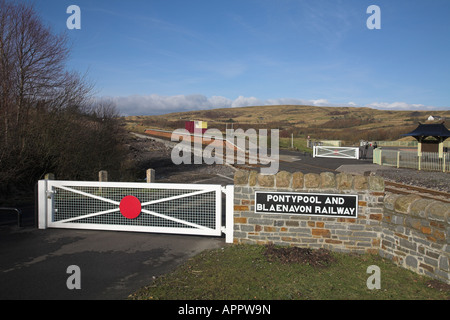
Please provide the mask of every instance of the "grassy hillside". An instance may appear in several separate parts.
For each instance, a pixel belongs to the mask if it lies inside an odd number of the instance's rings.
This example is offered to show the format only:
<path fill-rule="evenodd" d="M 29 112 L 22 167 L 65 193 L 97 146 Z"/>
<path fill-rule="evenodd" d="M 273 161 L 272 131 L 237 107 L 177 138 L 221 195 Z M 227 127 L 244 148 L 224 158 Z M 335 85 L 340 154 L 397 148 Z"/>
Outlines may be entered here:
<path fill-rule="evenodd" d="M 334 139 L 355 142 L 361 139 L 372 140 L 396 140 L 401 138 L 401 134 L 408 133 L 416 127 L 419 121 L 424 122 L 431 115 L 437 115 L 449 119 L 450 111 L 399 111 L 381 110 L 362 107 L 324 107 L 306 106 L 279 105 L 275 106 L 261 106 L 205 110 L 175 113 L 157 116 L 132 116 L 124 118 L 130 129 L 139 131 L 148 128 L 155 128 L 171 130 L 178 128 L 184 128 L 184 122 L 188 120 L 202 120 L 208 122 L 208 128 L 215 128 L 223 130 L 232 123 L 235 129 L 239 128 L 246 129 L 251 128 L 280 129 L 280 137 L 291 137 L 292 132 L 296 138 L 304 138 L 309 135 L 313 139 Z"/>

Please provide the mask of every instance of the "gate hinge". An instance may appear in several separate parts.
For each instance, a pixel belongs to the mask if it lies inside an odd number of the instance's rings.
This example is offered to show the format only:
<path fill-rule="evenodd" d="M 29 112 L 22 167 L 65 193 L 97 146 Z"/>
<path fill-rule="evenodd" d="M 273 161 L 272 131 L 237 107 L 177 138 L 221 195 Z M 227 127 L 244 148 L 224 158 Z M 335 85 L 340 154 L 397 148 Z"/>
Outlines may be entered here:
<path fill-rule="evenodd" d="M 51 190 L 46 190 L 47 198 L 50 199 L 51 199 L 52 195 L 56 193 L 55 191 Z"/>

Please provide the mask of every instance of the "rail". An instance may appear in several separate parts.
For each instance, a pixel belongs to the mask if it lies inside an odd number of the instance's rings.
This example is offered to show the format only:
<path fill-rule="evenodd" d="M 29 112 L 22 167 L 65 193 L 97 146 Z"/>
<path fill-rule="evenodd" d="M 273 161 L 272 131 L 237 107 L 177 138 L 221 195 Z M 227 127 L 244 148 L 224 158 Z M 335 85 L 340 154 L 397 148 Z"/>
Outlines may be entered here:
<path fill-rule="evenodd" d="M 422 198 L 435 200 L 443 202 L 450 203 L 450 194 L 445 191 L 441 191 L 410 185 L 395 182 L 391 181 L 385 181 L 385 191 L 398 194 L 407 195 L 414 194 L 418 195 Z"/>
<path fill-rule="evenodd" d="M 17 221 L 18 227 L 21 227 L 22 225 L 22 212 L 21 210 L 17 208 L 5 207 L 0 207 L 0 211 L 15 212 L 17 215 Z"/>

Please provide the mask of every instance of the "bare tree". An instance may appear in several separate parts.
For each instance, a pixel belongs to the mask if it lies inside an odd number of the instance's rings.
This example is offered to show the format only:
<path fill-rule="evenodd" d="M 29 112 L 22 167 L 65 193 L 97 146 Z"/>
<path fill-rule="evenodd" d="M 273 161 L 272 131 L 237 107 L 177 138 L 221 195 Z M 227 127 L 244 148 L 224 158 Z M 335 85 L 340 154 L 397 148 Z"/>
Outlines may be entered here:
<path fill-rule="evenodd" d="M 13 27 L 11 23 L 11 17 L 13 13 L 13 6 L 2 0 L 0 0 L 0 96 L 0 109 L 3 120 L 2 123 L 4 127 L 3 130 L 3 142 L 6 146 L 8 143 L 9 129 L 9 117 L 11 105 L 11 101 L 13 100 L 12 86 L 13 78 L 12 80 L 14 55 L 13 40 Z"/>
<path fill-rule="evenodd" d="M 111 151 L 115 149 L 111 142 L 118 142 L 113 136 L 111 128 L 117 128 L 113 123 L 116 118 L 113 106 L 106 104 L 92 105 L 92 86 L 84 76 L 76 72 L 66 70 L 66 63 L 69 56 L 67 34 L 54 34 L 50 28 L 44 24 L 32 5 L 4 0 L 0 0 L 0 178 L 0 182 L 26 180 L 30 183 L 48 170 L 69 172 L 78 177 L 89 171 L 91 163 L 96 162 L 94 170 L 107 162 L 116 167 Z M 4 187 L 8 183 L 1 183 L 0 188 Z M 104 152 L 100 156 L 94 152 Z M 104 148 L 100 142 L 109 147 Z"/>

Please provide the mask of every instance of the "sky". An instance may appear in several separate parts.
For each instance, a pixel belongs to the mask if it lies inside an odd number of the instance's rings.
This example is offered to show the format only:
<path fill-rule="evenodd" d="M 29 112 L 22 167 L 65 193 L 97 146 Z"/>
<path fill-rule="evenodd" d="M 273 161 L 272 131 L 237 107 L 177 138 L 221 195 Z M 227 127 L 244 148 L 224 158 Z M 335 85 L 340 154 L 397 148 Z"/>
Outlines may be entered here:
<path fill-rule="evenodd" d="M 95 87 L 96 96 L 114 101 L 122 115 L 154 115 L 172 112 L 229 107 L 287 104 L 326 106 L 352 106 L 396 110 L 450 110 L 450 0 L 151 0 L 23 0 L 33 4 L 45 23 L 56 33 L 66 33 L 71 44 L 71 54 L 67 64 L 68 68 L 86 75 Z M 67 13 L 69 5 L 77 5 L 80 9 L 80 29 L 68 29 L 67 20 L 71 20 L 73 12 Z M 367 10 L 370 5 L 379 6 L 379 17 Z M 368 29 L 368 22 L 380 21 L 380 29 Z"/>

